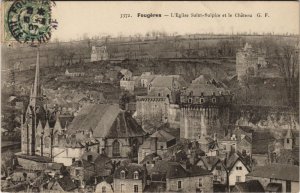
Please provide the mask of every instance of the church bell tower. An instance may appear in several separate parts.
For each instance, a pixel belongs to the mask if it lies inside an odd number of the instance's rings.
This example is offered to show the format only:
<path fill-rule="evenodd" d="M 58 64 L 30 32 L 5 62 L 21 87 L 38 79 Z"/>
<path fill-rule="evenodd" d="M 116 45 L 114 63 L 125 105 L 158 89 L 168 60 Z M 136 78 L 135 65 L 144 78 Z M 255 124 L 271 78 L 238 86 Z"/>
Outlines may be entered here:
<path fill-rule="evenodd" d="M 36 129 L 38 125 L 39 121 L 41 121 L 45 119 L 45 111 L 43 105 L 43 97 L 41 88 L 40 77 L 39 65 L 40 61 L 39 50 L 38 48 L 37 53 L 36 66 L 34 83 L 31 90 L 29 104 L 26 111 L 25 120 L 22 130 L 22 145 L 21 149 L 23 154 L 31 155 L 35 155 L 35 141 Z"/>

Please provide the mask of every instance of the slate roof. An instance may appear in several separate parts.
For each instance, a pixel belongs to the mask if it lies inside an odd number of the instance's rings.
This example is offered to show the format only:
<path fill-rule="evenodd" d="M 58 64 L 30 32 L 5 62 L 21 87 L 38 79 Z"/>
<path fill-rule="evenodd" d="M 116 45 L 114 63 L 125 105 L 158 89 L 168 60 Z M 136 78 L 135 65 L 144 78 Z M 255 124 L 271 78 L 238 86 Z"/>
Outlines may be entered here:
<path fill-rule="evenodd" d="M 142 161 L 141 160 L 140 164 L 146 164 L 147 162 L 151 162 L 155 160 L 153 159 L 161 160 L 162 159 L 160 155 L 155 154 L 157 153 L 152 153 L 147 155 L 146 155 Z"/>
<path fill-rule="evenodd" d="M 252 153 L 255 154 L 267 154 L 268 152 L 268 145 L 276 139 L 270 134 L 272 133 L 268 132 L 262 132 L 254 131 L 252 135 Z"/>
<path fill-rule="evenodd" d="M 62 128 L 64 128 L 71 123 L 74 118 L 74 116 L 71 116 L 61 115 L 58 117 L 58 121 L 60 122 Z"/>
<path fill-rule="evenodd" d="M 266 188 L 266 191 L 269 192 L 282 192 L 282 184 L 280 183 L 269 183 Z"/>
<path fill-rule="evenodd" d="M 274 178 L 283 180 L 287 180 L 299 182 L 299 166 L 284 164 L 271 164 L 263 166 L 258 166 L 253 169 L 253 171 L 246 175 L 248 176 L 252 176 L 264 178 Z"/>
<path fill-rule="evenodd" d="M 213 169 L 213 167 L 221 160 L 216 156 L 203 156 L 199 159 L 202 160 L 207 169 L 209 170 Z"/>
<path fill-rule="evenodd" d="M 235 165 L 238 160 L 241 161 L 248 170 L 249 171 L 250 171 L 249 166 L 246 162 L 246 160 L 240 156 L 239 157 L 238 153 L 234 153 L 230 155 L 228 159 L 226 159 L 226 161 L 225 165 L 228 170 L 228 171 L 232 171 L 231 170 Z"/>
<path fill-rule="evenodd" d="M 213 79 L 206 75 L 200 75 L 199 77 L 192 81 L 191 85 L 184 91 L 182 91 L 186 93 L 185 94 L 193 93 L 193 96 L 201 96 L 201 94 L 202 92 L 204 96 L 209 96 L 213 95 L 214 92 L 215 94 L 215 96 L 219 96 L 221 91 L 223 94 L 227 94 L 228 93 L 226 89 L 224 84 Z"/>
<path fill-rule="evenodd" d="M 125 166 L 120 166 L 115 170 L 114 174 L 114 178 L 119 179 L 121 179 L 121 171 L 125 171 L 125 179 L 134 179 L 134 172 L 136 172 L 137 171 L 139 175 L 138 174 L 139 179 L 143 179 L 144 174 L 146 174 L 146 170 L 142 165 L 133 163 L 131 163 Z"/>
<path fill-rule="evenodd" d="M 177 138 L 174 137 L 174 136 L 163 130 L 159 130 L 157 131 L 150 136 L 150 137 L 155 138 L 157 138 L 157 141 L 160 142 L 167 142 Z"/>
<path fill-rule="evenodd" d="M 151 85 L 153 87 L 163 87 L 172 89 L 173 87 L 180 88 L 186 86 L 187 84 L 184 80 L 180 75 L 166 75 L 164 76 L 157 76 L 152 80 Z"/>
<path fill-rule="evenodd" d="M 196 176 L 210 175 L 211 174 L 209 171 L 202 168 L 198 166 L 191 166 L 190 169 L 184 169 L 180 163 L 176 162 L 172 162 L 163 160 L 158 160 L 155 165 L 151 171 L 152 174 L 159 174 L 163 176 L 167 176 L 165 177 L 171 179 L 178 178 L 182 178 Z"/>
<path fill-rule="evenodd" d="M 143 136 L 146 134 L 145 132 L 132 117 L 129 113 L 124 111 L 120 109 L 118 104 L 91 104 L 84 106 L 69 126 L 67 131 L 69 135 L 78 131 L 88 131 L 92 130 L 94 138 L 102 138 L 106 137 L 108 138 L 131 137 Z"/>
<path fill-rule="evenodd" d="M 77 187 L 69 176 L 65 176 L 62 178 L 57 179 L 57 181 L 61 187 L 64 191 L 71 191 L 77 188 Z"/>
<path fill-rule="evenodd" d="M 235 184 L 235 188 L 233 189 L 237 189 L 240 192 L 264 192 L 264 189 L 261 183 L 257 180 L 248 180 L 250 181 L 242 182 L 238 182 Z"/>
<path fill-rule="evenodd" d="M 253 133 L 254 131 L 251 126 L 239 126 L 237 127 L 247 133 Z"/>

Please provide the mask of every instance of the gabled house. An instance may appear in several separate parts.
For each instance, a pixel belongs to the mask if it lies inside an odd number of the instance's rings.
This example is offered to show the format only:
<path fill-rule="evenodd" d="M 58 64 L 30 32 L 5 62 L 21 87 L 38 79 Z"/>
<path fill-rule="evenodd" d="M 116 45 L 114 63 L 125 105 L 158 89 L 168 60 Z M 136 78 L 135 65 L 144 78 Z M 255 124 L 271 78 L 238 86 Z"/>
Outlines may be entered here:
<path fill-rule="evenodd" d="M 133 92 L 135 87 L 135 81 L 134 81 L 132 76 L 132 72 L 127 69 L 122 69 L 120 72 L 120 73 L 122 76 L 120 80 L 120 87 L 130 92 Z"/>
<path fill-rule="evenodd" d="M 48 187 L 47 190 L 51 192 L 68 192 L 75 191 L 78 187 L 76 185 L 69 176 L 63 176 L 65 177 L 60 177 L 53 179 L 48 183 Z"/>
<path fill-rule="evenodd" d="M 148 155 L 152 153 L 154 153 L 160 156 L 161 156 L 168 151 L 168 148 L 176 144 L 176 137 L 173 136 L 173 135 L 162 129 L 163 130 L 159 130 L 154 133 L 148 138 L 145 140 L 143 144 L 139 147 L 138 160 L 140 162 Z"/>
<path fill-rule="evenodd" d="M 200 166 L 202 168 L 206 169 L 212 173 L 213 175 L 213 179 L 214 183 L 222 184 L 227 185 L 227 169 L 223 162 L 219 157 L 215 156 L 202 156 L 199 160 L 196 165 Z"/>
<path fill-rule="evenodd" d="M 70 176 L 74 179 L 77 186 L 85 186 L 85 184 L 87 184 L 91 181 L 95 181 L 93 180 L 96 173 L 95 167 L 94 164 L 91 163 L 83 159 L 77 159 L 79 160 L 75 160 L 70 167 Z"/>
<path fill-rule="evenodd" d="M 118 167 L 115 171 L 114 174 L 114 181 L 113 188 L 114 192 L 126 193 L 128 192 L 139 193 L 143 192 L 144 189 L 146 185 L 147 173 L 147 169 L 143 166 L 138 164 L 130 163 L 130 164 Z"/>
<path fill-rule="evenodd" d="M 228 173 L 228 183 L 229 187 L 233 187 L 237 182 L 245 182 L 246 176 L 251 170 L 249 164 L 248 165 L 245 159 L 244 159 L 236 153 L 234 153 L 224 160 L 224 163 L 227 169 Z"/>
<path fill-rule="evenodd" d="M 199 192 L 212 192 L 213 190 L 213 179 L 212 175 L 209 171 L 197 166 L 191 166 L 188 168 L 183 168 L 179 163 L 173 162 L 168 165 L 166 176 L 166 190 L 170 192 L 179 192 L 177 191 L 184 192 L 194 193 Z"/>

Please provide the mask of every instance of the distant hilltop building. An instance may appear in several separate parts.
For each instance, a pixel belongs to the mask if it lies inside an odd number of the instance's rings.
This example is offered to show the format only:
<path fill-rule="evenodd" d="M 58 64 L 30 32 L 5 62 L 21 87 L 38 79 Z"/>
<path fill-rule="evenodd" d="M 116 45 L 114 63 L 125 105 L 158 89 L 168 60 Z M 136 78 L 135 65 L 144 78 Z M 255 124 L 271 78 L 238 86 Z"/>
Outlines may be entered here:
<path fill-rule="evenodd" d="M 237 52 L 236 57 L 236 70 L 237 76 L 239 81 L 241 81 L 243 77 L 248 76 L 257 76 L 259 72 L 260 68 L 265 68 L 267 65 L 267 63 L 265 59 L 265 54 L 261 52 L 255 51 L 250 44 L 246 43 L 244 47 Z"/>
<path fill-rule="evenodd" d="M 71 77 L 76 77 L 85 76 L 85 73 L 83 72 L 79 72 L 78 70 L 78 72 L 71 70 L 66 69 L 65 74 L 66 76 Z"/>
<path fill-rule="evenodd" d="M 232 100 L 232 96 L 231 94 L 224 84 L 214 79 L 204 75 L 202 75 L 192 81 L 189 87 L 185 89 L 181 92 L 180 101 L 181 118 L 180 119 L 180 137 L 182 138 L 198 140 L 203 136 L 211 136 L 215 134 L 222 136 L 224 136 L 226 130 L 226 126 L 229 122 L 229 106 Z"/>
<path fill-rule="evenodd" d="M 120 81 L 120 86 L 121 88 L 130 92 L 133 92 L 134 91 L 135 81 L 133 79 L 132 72 L 130 70 L 126 69 L 121 69 L 123 70 L 120 70 L 121 75 L 122 73 L 122 77 Z"/>
<path fill-rule="evenodd" d="M 104 45 L 100 45 L 102 46 L 92 46 L 91 61 L 91 62 L 100 61 L 104 61 L 109 59 L 109 56 L 107 51 L 107 47 Z"/>

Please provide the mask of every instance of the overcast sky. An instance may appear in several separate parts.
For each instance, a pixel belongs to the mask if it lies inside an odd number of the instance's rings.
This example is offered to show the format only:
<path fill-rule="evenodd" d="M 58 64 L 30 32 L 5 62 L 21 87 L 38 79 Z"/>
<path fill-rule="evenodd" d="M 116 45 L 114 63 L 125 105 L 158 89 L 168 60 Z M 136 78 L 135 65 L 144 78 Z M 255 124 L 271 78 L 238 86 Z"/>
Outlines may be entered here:
<path fill-rule="evenodd" d="M 261 33 L 266 32 L 299 34 L 299 2 L 177 2 L 118 2 L 90 1 L 86 2 L 82 1 L 76 1 L 72 2 L 64 1 L 56 2 L 56 7 L 53 8 L 53 18 L 58 20 L 58 29 L 53 31 L 53 39 L 57 38 L 63 41 L 80 38 L 85 34 L 91 37 L 97 35 L 103 35 L 108 34 L 113 36 L 117 36 L 121 34 L 124 36 L 133 35 L 137 33 L 145 34 L 146 32 L 156 30 L 172 33 L 184 34 L 189 33 L 205 33 L 210 32 L 217 33 L 256 32 Z M 163 17 L 161 18 L 137 18 L 137 13 L 151 13 L 169 15 L 172 13 L 219 13 L 217 14 L 231 13 L 233 18 L 180 18 Z M 234 13 L 252 14 L 253 18 L 234 17 Z M 121 13 L 128 13 L 132 15 L 132 18 L 123 19 L 119 18 Z M 256 18 L 257 13 L 268 13 L 269 17 Z"/>

